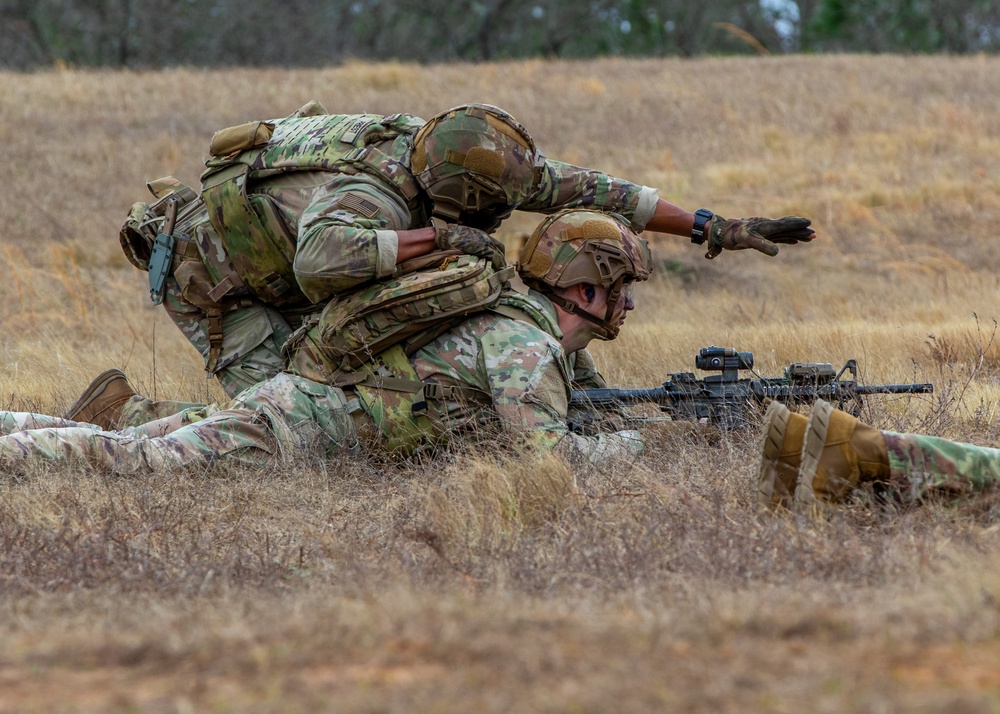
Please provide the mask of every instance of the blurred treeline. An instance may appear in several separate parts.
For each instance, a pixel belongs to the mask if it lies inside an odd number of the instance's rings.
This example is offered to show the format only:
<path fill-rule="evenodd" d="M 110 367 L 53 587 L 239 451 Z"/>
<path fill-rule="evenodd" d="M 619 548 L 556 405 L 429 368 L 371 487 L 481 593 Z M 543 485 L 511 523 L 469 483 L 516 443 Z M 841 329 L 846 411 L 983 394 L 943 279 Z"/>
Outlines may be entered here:
<path fill-rule="evenodd" d="M 350 59 L 429 62 L 472 61 L 530 57 L 657 56 L 690 56 L 713 54 L 817 52 L 969 53 L 994 51 L 1000 44 L 1000 3 L 992 0 L 535 0 L 0 0 L 0 67 L 23 69 L 56 66 L 155 68 L 167 66 L 327 66 Z"/>

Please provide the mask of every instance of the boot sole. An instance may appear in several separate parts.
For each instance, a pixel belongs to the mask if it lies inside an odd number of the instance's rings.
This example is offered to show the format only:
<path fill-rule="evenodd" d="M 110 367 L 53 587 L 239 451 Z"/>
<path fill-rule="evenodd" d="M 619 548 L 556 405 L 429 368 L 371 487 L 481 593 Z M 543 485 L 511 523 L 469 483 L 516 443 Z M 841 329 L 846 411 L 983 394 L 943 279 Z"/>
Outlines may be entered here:
<path fill-rule="evenodd" d="M 831 420 L 834 410 L 834 406 L 818 398 L 811 409 L 806 428 L 800 470 L 794 496 L 795 502 L 798 507 L 805 510 L 813 509 L 818 503 L 813 486 L 819 464 L 825 448 Z"/>
<path fill-rule="evenodd" d="M 121 369 L 110 369 L 98 375 L 87 389 L 81 396 L 67 411 L 63 418 L 68 420 L 75 421 L 74 417 L 88 404 L 103 393 L 112 382 L 119 378 L 128 380 L 125 374 Z"/>
<path fill-rule="evenodd" d="M 777 466 L 781 448 L 783 444 L 790 413 L 789 409 L 783 404 L 772 400 L 765 414 L 766 427 L 762 437 L 760 449 L 760 461 L 758 473 L 758 503 L 771 509 L 775 505 L 772 500 L 777 476 Z"/>

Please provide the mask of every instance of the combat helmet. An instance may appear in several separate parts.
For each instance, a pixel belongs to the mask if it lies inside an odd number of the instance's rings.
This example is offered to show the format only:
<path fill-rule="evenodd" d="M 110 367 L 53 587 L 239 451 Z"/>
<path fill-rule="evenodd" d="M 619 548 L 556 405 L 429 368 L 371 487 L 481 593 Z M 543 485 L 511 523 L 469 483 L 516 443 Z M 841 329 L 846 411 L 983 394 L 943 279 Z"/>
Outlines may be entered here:
<path fill-rule="evenodd" d="M 433 201 L 433 216 L 451 222 L 456 222 L 490 232 L 496 229 L 505 218 L 531 195 L 537 185 L 542 159 L 526 129 L 508 113 L 494 106 L 483 104 L 468 104 L 453 108 L 429 120 L 415 135 L 411 167 L 417 180 Z"/>
<path fill-rule="evenodd" d="M 637 235 L 622 216 L 586 209 L 568 209 L 550 216 L 538 226 L 522 248 L 517 267 L 521 279 L 528 286 L 543 293 L 558 306 L 595 324 L 602 339 L 615 339 L 619 327 L 611 321 L 620 293 L 630 283 L 646 280 L 650 274 L 651 259 L 648 242 Z M 553 293 L 553 288 L 564 288 L 578 284 L 590 284 L 610 289 L 607 311 L 603 318 L 585 311 L 579 305 Z"/>

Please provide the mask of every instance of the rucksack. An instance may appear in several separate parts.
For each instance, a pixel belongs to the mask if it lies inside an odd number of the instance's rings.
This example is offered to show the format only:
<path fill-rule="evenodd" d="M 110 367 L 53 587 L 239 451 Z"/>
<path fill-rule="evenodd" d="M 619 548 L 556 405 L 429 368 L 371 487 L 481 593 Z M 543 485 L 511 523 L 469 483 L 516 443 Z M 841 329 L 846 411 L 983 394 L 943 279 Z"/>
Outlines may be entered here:
<path fill-rule="evenodd" d="M 497 306 L 515 269 L 511 265 L 497 271 L 487 259 L 445 250 L 426 255 L 401 264 L 402 274 L 331 298 L 320 314 L 310 318 L 289 338 L 282 351 L 288 362 L 288 370 L 312 380 L 341 387 L 358 398 L 361 408 L 369 415 L 385 436 L 385 448 L 391 452 L 413 452 L 419 445 L 441 435 L 441 422 L 433 405 L 442 400 L 490 401 L 490 396 L 470 387 L 447 386 L 421 381 L 407 357 L 476 312 Z"/>
<path fill-rule="evenodd" d="M 312 316 L 289 338 L 283 349 L 290 370 L 310 379 L 337 386 L 354 385 L 364 381 L 371 372 L 369 368 L 382 353 L 402 343 L 407 354 L 411 354 L 472 313 L 491 308 L 497 304 L 514 271 L 513 265 L 495 271 L 489 260 L 453 251 L 439 251 L 401 264 L 399 275 L 332 297 L 319 315 Z"/>

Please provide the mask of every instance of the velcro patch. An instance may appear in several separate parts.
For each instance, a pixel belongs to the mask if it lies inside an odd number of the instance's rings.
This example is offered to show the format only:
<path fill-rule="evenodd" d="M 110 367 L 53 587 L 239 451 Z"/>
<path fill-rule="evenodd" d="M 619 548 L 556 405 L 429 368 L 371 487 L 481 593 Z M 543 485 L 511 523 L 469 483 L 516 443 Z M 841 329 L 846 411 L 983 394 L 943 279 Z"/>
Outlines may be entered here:
<path fill-rule="evenodd" d="M 375 217 L 380 212 L 380 207 L 374 202 L 357 192 L 348 192 L 339 199 L 339 206 L 343 208 L 354 212 L 369 219 Z"/>
<path fill-rule="evenodd" d="M 366 127 L 375 122 L 371 119 L 365 118 L 360 118 L 352 123 L 340 138 L 341 141 L 345 143 L 353 144 Z"/>
<path fill-rule="evenodd" d="M 464 167 L 475 172 L 496 178 L 502 178 L 505 166 L 504 157 L 498 152 L 476 146 L 471 148 L 465 157 L 464 163 Z"/>
<path fill-rule="evenodd" d="M 621 241 L 621 235 L 620 230 L 609 220 L 588 220 L 582 225 L 584 236 L 588 239 L 602 239 L 612 241 Z"/>

